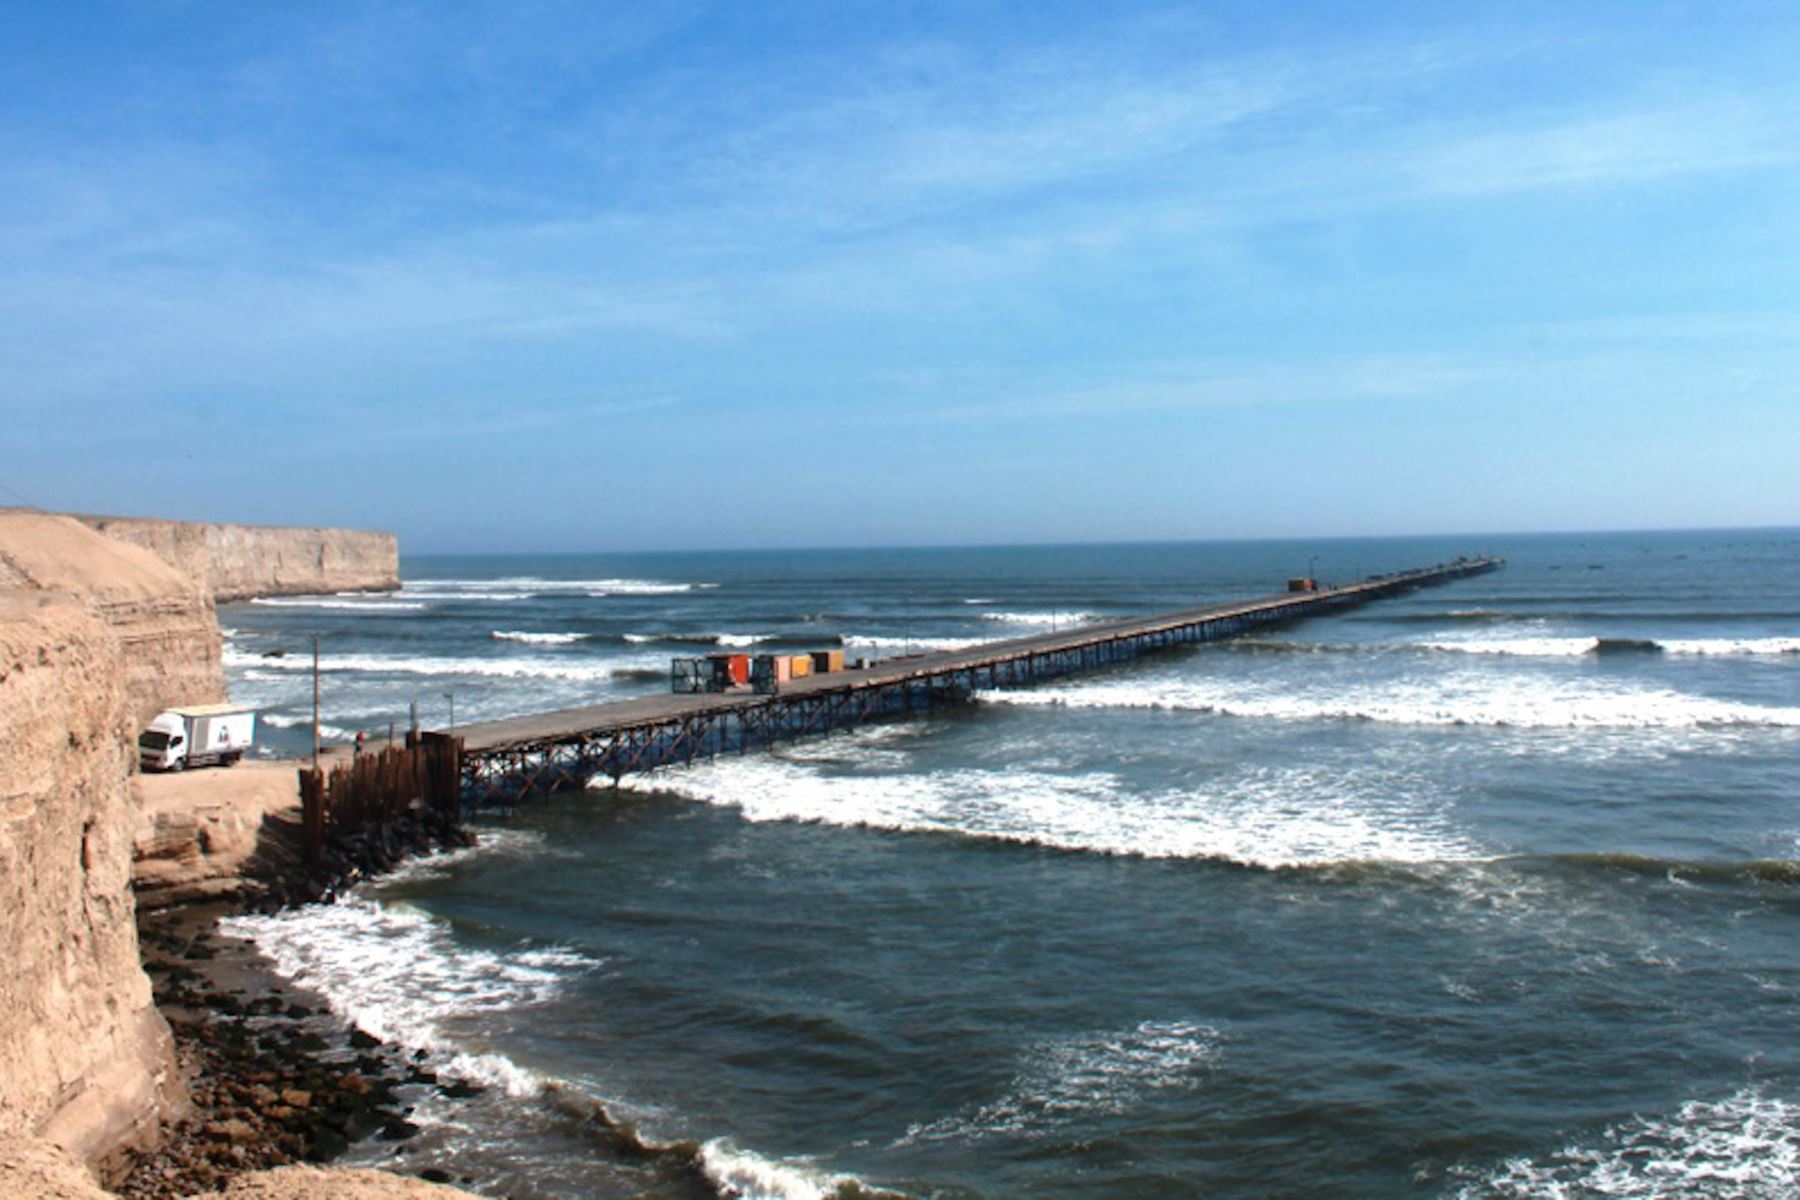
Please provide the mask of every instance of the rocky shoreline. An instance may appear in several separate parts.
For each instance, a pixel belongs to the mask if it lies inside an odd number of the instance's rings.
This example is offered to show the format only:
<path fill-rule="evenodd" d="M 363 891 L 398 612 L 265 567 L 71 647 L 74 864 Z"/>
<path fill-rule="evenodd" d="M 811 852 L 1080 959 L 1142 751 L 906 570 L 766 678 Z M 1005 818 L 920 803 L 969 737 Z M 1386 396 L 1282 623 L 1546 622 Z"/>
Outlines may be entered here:
<path fill-rule="evenodd" d="M 292 1163 L 328 1164 L 367 1139 L 394 1144 L 394 1160 L 387 1168 L 435 1183 L 466 1183 L 433 1166 L 407 1171 L 408 1142 L 419 1129 L 408 1118 L 419 1100 L 432 1092 L 454 1099 L 478 1094 L 478 1085 L 436 1077 L 421 1052 L 410 1055 L 335 1017 L 323 999 L 282 979 L 252 943 L 219 930 L 221 918 L 245 912 L 272 913 L 295 904 L 329 902 L 360 881 L 384 873 L 411 857 L 473 845 L 474 837 L 459 825 L 428 815 L 412 815 L 379 828 L 332 839 L 318 868 L 257 880 L 255 893 L 237 902 L 217 902 L 143 914 L 139 929 L 142 957 L 158 1005 L 174 1033 L 179 1067 L 186 1077 L 192 1105 L 155 1150 L 136 1159 L 115 1192 L 132 1200 L 170 1200 L 220 1188 L 238 1175 Z"/>

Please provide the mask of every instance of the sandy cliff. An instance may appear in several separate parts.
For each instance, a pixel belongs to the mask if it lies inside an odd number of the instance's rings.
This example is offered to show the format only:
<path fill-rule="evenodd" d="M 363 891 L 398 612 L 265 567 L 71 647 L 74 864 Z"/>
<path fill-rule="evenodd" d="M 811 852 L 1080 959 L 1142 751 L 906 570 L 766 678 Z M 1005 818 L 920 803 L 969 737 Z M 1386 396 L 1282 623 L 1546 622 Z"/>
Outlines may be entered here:
<path fill-rule="evenodd" d="M 130 874 L 134 816 L 128 780 L 135 725 L 125 646 L 107 620 L 83 599 L 29 588 L 0 589 L 0 944 L 6 947 L 6 969 L 0 972 L 0 1132 L 41 1135 L 90 1165 L 154 1138 L 158 1120 L 181 1096 L 173 1073 L 172 1042 L 139 962 Z"/>
<path fill-rule="evenodd" d="M 130 719 L 136 729 L 170 705 L 217 702 L 227 698 L 221 663 L 221 640 L 210 597 L 194 582 L 145 549 L 102 538 L 70 517 L 25 510 L 0 509 L 0 589 L 21 588 L 74 595 L 111 628 L 122 649 Z"/>
<path fill-rule="evenodd" d="M 179 522 L 147 518 L 80 516 L 81 521 L 111 539 L 148 549 L 204 589 L 217 602 L 264 596 L 395 589 L 399 586 L 397 540 L 391 533 L 338 529 Z"/>

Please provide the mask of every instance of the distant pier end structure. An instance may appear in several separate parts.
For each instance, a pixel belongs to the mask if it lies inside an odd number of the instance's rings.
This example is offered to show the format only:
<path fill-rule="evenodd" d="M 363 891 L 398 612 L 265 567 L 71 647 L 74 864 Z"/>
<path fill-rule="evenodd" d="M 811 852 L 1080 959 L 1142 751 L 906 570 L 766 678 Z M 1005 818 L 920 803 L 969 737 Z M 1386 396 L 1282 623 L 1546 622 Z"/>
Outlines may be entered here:
<path fill-rule="evenodd" d="M 787 679 L 773 692 L 724 691 L 661 695 L 462 726 L 455 731 L 462 743 L 461 778 L 465 804 L 509 804 L 530 793 L 583 786 L 598 776 L 610 778 L 729 753 L 744 753 L 885 719 L 967 702 L 977 690 L 1024 685 L 1124 662 L 1157 650 L 1229 637 L 1266 624 L 1315 616 L 1496 570 L 1505 559 L 1477 557 L 1367 579 L 1353 585 L 1322 587 L 1310 578 L 1288 580 L 1288 590 L 1273 596 L 1079 627 L 1065 632 L 984 643 L 965 650 L 892 658 L 858 668 Z"/>

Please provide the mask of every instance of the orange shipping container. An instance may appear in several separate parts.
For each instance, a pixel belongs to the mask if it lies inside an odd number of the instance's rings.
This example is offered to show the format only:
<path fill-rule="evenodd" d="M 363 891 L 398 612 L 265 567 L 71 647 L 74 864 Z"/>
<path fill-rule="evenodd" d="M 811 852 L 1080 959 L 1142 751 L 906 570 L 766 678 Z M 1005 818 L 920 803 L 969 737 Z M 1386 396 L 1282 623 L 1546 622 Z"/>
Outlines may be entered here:
<path fill-rule="evenodd" d="M 739 685 L 748 683 L 750 674 L 750 656 L 743 654 L 723 654 L 709 656 L 716 672 L 723 675 L 732 684 Z"/>
<path fill-rule="evenodd" d="M 844 670 L 844 654 L 842 650 L 812 651 L 812 665 L 814 673 L 824 673 Z"/>
<path fill-rule="evenodd" d="M 791 657 L 791 678 L 797 679 L 806 677 L 812 674 L 813 662 L 812 657 L 808 654 L 796 654 Z"/>

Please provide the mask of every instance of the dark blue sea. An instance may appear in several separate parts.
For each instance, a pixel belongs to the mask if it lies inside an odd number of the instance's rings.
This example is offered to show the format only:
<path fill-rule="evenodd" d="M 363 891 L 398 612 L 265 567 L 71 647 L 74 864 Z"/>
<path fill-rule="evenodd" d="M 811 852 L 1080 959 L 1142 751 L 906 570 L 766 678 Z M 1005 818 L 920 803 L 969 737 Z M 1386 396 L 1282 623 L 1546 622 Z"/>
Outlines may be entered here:
<path fill-rule="evenodd" d="M 1800 1184 L 1800 530 L 1020 548 L 404 559 L 400 593 L 255 601 L 223 608 L 233 697 L 262 705 L 265 733 L 291 751 L 308 742 L 311 635 L 321 636 L 325 732 L 337 740 L 407 724 L 464 722 L 666 690 L 668 658 L 721 646 L 898 654 L 1269 593 L 1310 569 L 1329 583 L 1480 552 L 1508 557 L 1504 571 L 1035 688 L 985 693 L 966 708 L 545 799 L 482 822 L 480 848 L 416 864 L 333 905 L 235 921 L 290 975 L 321 990 L 343 1015 L 487 1087 L 472 1101 L 418 1096 L 424 1132 L 400 1164 L 442 1166 L 496 1197 L 658 1197 L 1793 1197 Z M 394 1146 L 370 1141 L 354 1158 L 388 1163 Z"/>

